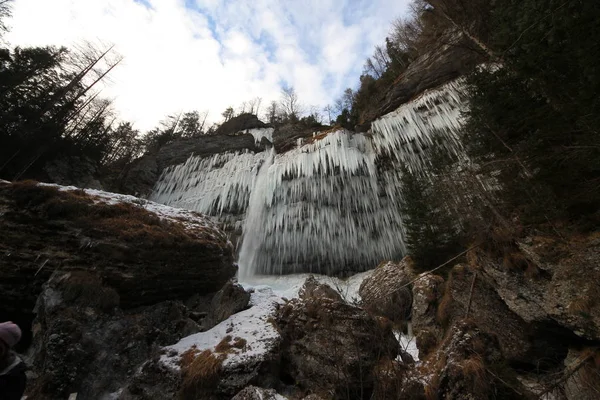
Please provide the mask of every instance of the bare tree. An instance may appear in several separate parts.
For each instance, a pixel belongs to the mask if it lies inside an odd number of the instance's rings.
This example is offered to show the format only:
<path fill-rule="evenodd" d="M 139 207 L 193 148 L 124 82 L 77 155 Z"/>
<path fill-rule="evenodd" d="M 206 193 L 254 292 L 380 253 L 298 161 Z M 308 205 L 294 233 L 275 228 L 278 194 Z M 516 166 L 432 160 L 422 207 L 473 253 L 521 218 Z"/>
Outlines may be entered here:
<path fill-rule="evenodd" d="M 266 113 L 266 119 L 267 119 L 269 123 L 274 124 L 277 120 L 278 113 L 279 109 L 278 108 L 278 104 L 276 101 L 272 101 L 268 107 Z"/>
<path fill-rule="evenodd" d="M 260 107 L 262 100 L 262 98 L 260 97 L 256 97 L 255 99 L 255 103 L 256 107 L 253 113 L 258 116 L 260 111 Z"/>
<path fill-rule="evenodd" d="M 228 107 L 222 114 L 222 115 L 224 118 L 224 122 L 226 122 L 230 120 L 230 119 L 234 117 L 235 112 L 233 108 L 234 107 Z"/>
<path fill-rule="evenodd" d="M 331 114 L 334 110 L 333 106 L 332 106 L 329 104 L 323 108 L 324 112 L 326 112 L 328 117 L 327 124 L 331 124 L 332 123 L 332 119 Z"/>
<path fill-rule="evenodd" d="M 373 55 L 366 60 L 364 67 L 364 72 L 372 75 L 377 78 L 381 77 L 388 67 L 391 61 L 388 55 L 386 50 L 381 46 L 376 46 Z"/>
<path fill-rule="evenodd" d="M 314 120 L 315 121 L 320 124 L 322 123 L 322 118 L 321 109 L 319 106 L 311 105 L 309 109 L 310 115 Z"/>
<path fill-rule="evenodd" d="M 246 113 L 246 109 L 248 105 L 248 102 L 244 101 L 239 108 L 238 111 L 237 115 L 240 115 Z"/>
<path fill-rule="evenodd" d="M 199 114 L 199 117 L 202 121 L 199 128 L 200 132 L 204 133 L 204 129 L 207 118 L 209 114 L 209 110 L 205 110 Z"/>
<path fill-rule="evenodd" d="M 5 19 L 10 17 L 12 12 L 12 8 L 11 10 L 12 4 L 12 0 L 0 0 L 0 36 L 1 38 L 3 34 L 8 31 L 8 27 L 5 23 L 4 21 Z"/>
<path fill-rule="evenodd" d="M 286 86 L 281 89 L 281 96 L 280 105 L 286 117 L 290 119 L 296 119 L 300 116 L 301 112 L 301 106 L 298 99 L 298 96 L 293 86 Z"/>

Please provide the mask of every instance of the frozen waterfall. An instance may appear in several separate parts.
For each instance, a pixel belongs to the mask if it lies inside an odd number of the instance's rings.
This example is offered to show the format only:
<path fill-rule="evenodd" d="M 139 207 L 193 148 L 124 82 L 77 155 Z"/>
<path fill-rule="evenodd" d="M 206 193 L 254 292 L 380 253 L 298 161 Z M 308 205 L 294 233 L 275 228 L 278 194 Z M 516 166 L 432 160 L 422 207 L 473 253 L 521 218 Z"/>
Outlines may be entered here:
<path fill-rule="evenodd" d="M 239 261 L 241 274 L 280 274 L 298 272 L 340 273 L 370 269 L 384 259 L 399 259 L 405 253 L 404 232 L 401 211 L 400 165 L 405 165 L 412 170 L 423 170 L 426 157 L 422 156 L 433 144 L 443 146 L 449 151 L 457 153 L 461 151 L 458 135 L 464 103 L 464 82 L 457 80 L 436 89 L 427 91 L 417 98 L 373 122 L 371 134 L 360 134 L 341 129 L 298 141 L 296 148 L 281 154 L 274 154 L 273 150 L 258 153 L 244 152 L 217 154 L 207 158 L 192 156 L 185 163 L 165 170 L 155 187 L 151 199 L 164 204 L 193 210 L 216 217 L 227 226 L 237 228 L 244 219 L 243 237 Z M 273 132 L 271 128 L 250 131 L 258 143 L 264 137 L 273 142 Z"/>

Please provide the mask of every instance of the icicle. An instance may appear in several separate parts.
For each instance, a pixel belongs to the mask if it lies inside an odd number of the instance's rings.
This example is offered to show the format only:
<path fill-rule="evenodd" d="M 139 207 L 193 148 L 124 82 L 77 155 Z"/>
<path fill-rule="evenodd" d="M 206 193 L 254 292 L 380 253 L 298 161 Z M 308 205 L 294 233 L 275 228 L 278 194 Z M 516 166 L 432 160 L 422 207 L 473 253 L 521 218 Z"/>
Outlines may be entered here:
<path fill-rule="evenodd" d="M 265 153 L 236 152 L 230 153 L 217 154 L 209 158 L 191 157 L 183 164 L 165 169 L 154 188 L 153 192 L 150 198 L 153 201 L 210 215 L 216 216 L 226 213 L 235 213 L 239 210 L 244 211 L 247 205 L 254 177 L 265 157 Z"/>
<path fill-rule="evenodd" d="M 461 78 L 450 82 L 436 89 L 432 89 L 423 93 L 416 99 L 401 106 L 396 110 L 377 119 L 372 125 L 374 145 L 378 153 L 387 152 L 413 171 L 421 171 L 426 167 L 424 156 L 425 150 L 433 144 L 435 138 L 441 139 L 447 150 L 455 154 L 462 153 L 461 145 L 458 136 L 459 131 L 463 123 L 461 114 L 465 109 L 465 80 Z"/>
<path fill-rule="evenodd" d="M 262 138 L 266 138 L 270 143 L 273 143 L 273 136 L 274 128 L 256 128 L 254 129 L 250 129 L 245 132 L 249 134 L 250 134 L 254 137 L 255 141 L 257 144 L 261 142 Z"/>
<path fill-rule="evenodd" d="M 255 154 L 247 152 L 218 154 L 208 158 L 190 157 L 184 164 L 167 169 L 162 175 L 154 190 L 151 200 L 212 215 L 237 229 L 241 226 L 239 219 L 246 212 L 240 262 L 240 274 L 308 272 L 332 273 L 346 270 L 357 271 L 372 268 L 382 260 L 399 258 L 405 253 L 404 228 L 401 212 L 401 185 L 400 166 L 404 165 L 416 172 L 426 168 L 424 153 L 436 142 L 455 154 L 461 154 L 458 134 L 462 121 L 460 116 L 464 106 L 464 82 L 459 79 L 423 95 L 373 122 L 373 137 L 341 130 L 297 140 L 297 147 L 281 155 L 268 152 Z M 272 142 L 273 128 L 248 130 L 258 143 L 265 137 Z M 382 171 L 375 162 L 384 156 L 392 159 L 392 166 Z"/>

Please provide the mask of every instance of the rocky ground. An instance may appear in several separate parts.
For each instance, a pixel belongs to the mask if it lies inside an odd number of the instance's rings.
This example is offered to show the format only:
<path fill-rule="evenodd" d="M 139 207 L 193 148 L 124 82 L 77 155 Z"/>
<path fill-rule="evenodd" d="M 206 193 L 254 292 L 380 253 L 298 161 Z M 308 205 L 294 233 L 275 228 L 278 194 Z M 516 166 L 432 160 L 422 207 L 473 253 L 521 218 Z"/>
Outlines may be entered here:
<path fill-rule="evenodd" d="M 600 388 L 599 234 L 590 234 L 561 239 L 537 236 L 517 241 L 502 249 L 476 247 L 446 277 L 415 273 L 410 259 L 383 263 L 373 270 L 345 280 L 307 276 L 264 278 L 240 285 L 231 280 L 235 273 L 231 245 L 224 234 L 206 217 L 126 196 L 27 182 L 17 184 L 1 183 L 0 188 L 0 294 L 3 301 L 0 318 L 18 321 L 26 332 L 26 343 L 20 349 L 31 368 L 28 395 L 35 399 L 66 399 L 75 392 L 78 399 L 360 399 L 597 399 Z"/>

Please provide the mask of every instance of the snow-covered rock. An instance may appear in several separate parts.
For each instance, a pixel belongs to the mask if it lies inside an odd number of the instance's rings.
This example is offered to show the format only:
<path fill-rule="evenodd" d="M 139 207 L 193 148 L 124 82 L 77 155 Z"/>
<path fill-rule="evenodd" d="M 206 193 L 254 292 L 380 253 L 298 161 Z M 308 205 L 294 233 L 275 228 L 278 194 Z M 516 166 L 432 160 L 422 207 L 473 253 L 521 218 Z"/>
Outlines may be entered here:
<path fill-rule="evenodd" d="M 0 290 L 3 294 L 3 309 L 31 311 L 43 284 L 53 271 L 80 269 L 96 271 L 106 284 L 118 291 L 120 307 L 127 308 L 172 299 L 183 299 L 198 293 L 214 293 L 235 274 L 236 269 L 233 262 L 233 248 L 227 237 L 211 219 L 194 212 L 177 209 L 129 196 L 88 189 L 22 182 L 18 183 L 0 183 L 0 198 L 2 242 L 2 259 L 0 263 Z"/>
<path fill-rule="evenodd" d="M 201 353 L 208 350 L 214 355 L 222 358 L 218 382 L 214 391 L 218 393 L 232 396 L 249 384 L 260 384 L 265 372 L 270 369 L 271 364 L 278 361 L 278 349 L 282 339 L 275 325 L 274 317 L 278 304 L 284 303 L 281 298 L 273 294 L 272 290 L 268 288 L 256 288 L 251 294 L 249 308 L 234 315 L 207 331 L 188 336 L 172 346 L 166 347 L 161 362 L 173 370 L 180 371 L 182 359 L 187 354 Z"/>

